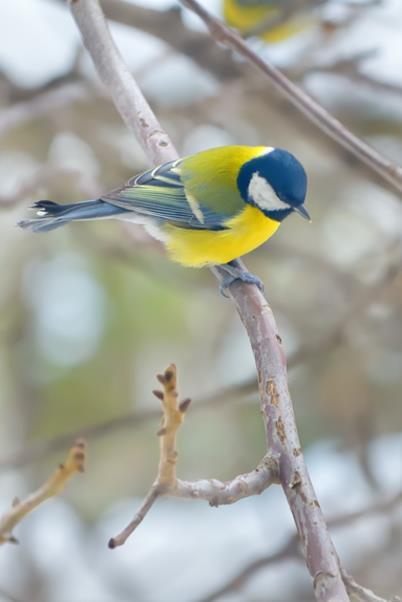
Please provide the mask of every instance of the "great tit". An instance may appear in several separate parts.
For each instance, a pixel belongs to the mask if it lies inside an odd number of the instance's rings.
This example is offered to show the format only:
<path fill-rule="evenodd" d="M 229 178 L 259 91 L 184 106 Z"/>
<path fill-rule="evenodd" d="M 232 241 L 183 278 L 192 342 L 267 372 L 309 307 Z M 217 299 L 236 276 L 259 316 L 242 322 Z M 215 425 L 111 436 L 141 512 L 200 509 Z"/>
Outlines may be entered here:
<path fill-rule="evenodd" d="M 257 32 L 256 35 L 269 43 L 276 43 L 287 39 L 303 30 L 307 27 L 312 24 L 313 20 L 305 11 L 298 11 L 282 22 L 270 27 L 271 22 L 281 15 L 282 11 L 286 10 L 290 3 L 289 0 L 223 0 L 223 14 L 225 20 L 230 26 L 235 28 L 245 35 Z M 267 29 L 263 30 L 265 24 Z"/>
<path fill-rule="evenodd" d="M 261 146 L 224 146 L 199 152 L 187 157 L 165 163 L 130 179 L 126 185 L 96 199 L 61 205 L 45 199 L 34 203 L 35 217 L 19 222 L 20 227 L 37 232 L 50 231 L 72 221 L 112 218 L 127 220 L 144 225 L 150 234 L 164 243 L 171 259 L 185 266 L 200 267 L 210 265 L 223 264 L 227 276 L 223 283 L 223 289 L 237 279 L 261 285 L 260 279 L 239 268 L 236 259 L 258 247 L 272 236 L 286 217 L 295 212 L 309 220 L 309 215 L 304 205 L 307 186 L 307 176 L 301 163 L 290 153 L 284 149 Z"/>

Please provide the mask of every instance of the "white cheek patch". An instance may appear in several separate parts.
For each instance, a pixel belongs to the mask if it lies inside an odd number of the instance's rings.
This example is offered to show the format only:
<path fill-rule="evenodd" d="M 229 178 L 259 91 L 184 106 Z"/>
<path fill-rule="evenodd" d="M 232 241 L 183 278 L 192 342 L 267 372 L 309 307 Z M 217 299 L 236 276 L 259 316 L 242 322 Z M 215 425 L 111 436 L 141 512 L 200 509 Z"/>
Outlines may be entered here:
<path fill-rule="evenodd" d="M 289 205 L 280 200 L 271 186 L 266 179 L 257 172 L 254 172 L 248 187 L 248 195 L 259 208 L 264 211 L 271 211 L 289 209 Z"/>

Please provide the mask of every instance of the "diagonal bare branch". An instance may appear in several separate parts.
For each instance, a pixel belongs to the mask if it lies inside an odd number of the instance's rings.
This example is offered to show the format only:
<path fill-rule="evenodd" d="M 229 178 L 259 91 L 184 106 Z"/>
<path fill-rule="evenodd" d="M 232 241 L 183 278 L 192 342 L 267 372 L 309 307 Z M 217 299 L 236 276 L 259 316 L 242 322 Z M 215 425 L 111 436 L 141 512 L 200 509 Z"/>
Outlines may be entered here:
<path fill-rule="evenodd" d="M 151 162 L 158 164 L 176 158 L 177 153 L 171 141 L 159 123 L 123 60 L 112 38 L 107 24 L 98 2 L 87 0 L 69 0 L 73 16 L 81 33 L 84 44 L 94 61 L 95 66 L 101 79 L 110 93 L 119 112 L 128 127 L 138 139 Z"/>
<path fill-rule="evenodd" d="M 350 597 L 353 602 L 401 602 L 399 596 L 395 596 L 392 600 L 387 600 L 379 596 L 372 591 L 368 588 L 364 587 L 357 583 L 355 579 L 346 571 L 342 569 L 342 576 L 348 593 Z"/>
<path fill-rule="evenodd" d="M 392 186 L 395 191 L 402 194 L 402 167 L 396 164 L 355 135 L 308 94 L 290 80 L 278 69 L 271 63 L 256 54 L 238 34 L 224 25 L 222 21 L 213 15 L 196 0 L 181 0 L 182 4 L 198 15 L 207 26 L 213 38 L 221 44 L 230 48 L 239 54 L 266 75 L 274 86 L 291 104 L 324 132 L 359 160 Z"/>

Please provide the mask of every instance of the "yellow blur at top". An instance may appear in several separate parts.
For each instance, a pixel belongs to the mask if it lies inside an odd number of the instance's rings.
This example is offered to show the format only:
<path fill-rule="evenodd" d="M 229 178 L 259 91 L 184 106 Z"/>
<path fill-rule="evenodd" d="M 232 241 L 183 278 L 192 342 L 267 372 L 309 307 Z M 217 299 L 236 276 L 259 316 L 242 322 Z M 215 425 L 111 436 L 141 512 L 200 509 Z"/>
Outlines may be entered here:
<path fill-rule="evenodd" d="M 257 0 L 253 1 L 237 0 L 224 0 L 223 5 L 224 18 L 228 25 L 237 29 L 244 35 L 258 28 L 258 26 L 280 15 L 283 4 L 280 0 L 267 4 Z M 258 34 L 258 36 L 267 42 L 272 43 L 276 43 L 287 39 L 298 33 L 307 27 L 312 21 L 305 16 L 298 15 L 290 17 L 287 21 L 268 31 Z"/>

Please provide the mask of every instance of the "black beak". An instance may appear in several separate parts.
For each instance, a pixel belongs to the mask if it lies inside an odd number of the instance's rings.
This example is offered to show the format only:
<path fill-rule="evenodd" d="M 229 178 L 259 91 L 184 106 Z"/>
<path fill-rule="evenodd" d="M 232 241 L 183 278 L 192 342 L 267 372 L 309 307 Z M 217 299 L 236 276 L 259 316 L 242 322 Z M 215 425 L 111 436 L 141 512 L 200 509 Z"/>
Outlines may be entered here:
<path fill-rule="evenodd" d="M 311 219 L 309 214 L 304 205 L 299 205 L 301 206 L 294 207 L 294 211 L 300 215 L 302 217 L 310 222 L 311 222 Z"/>

